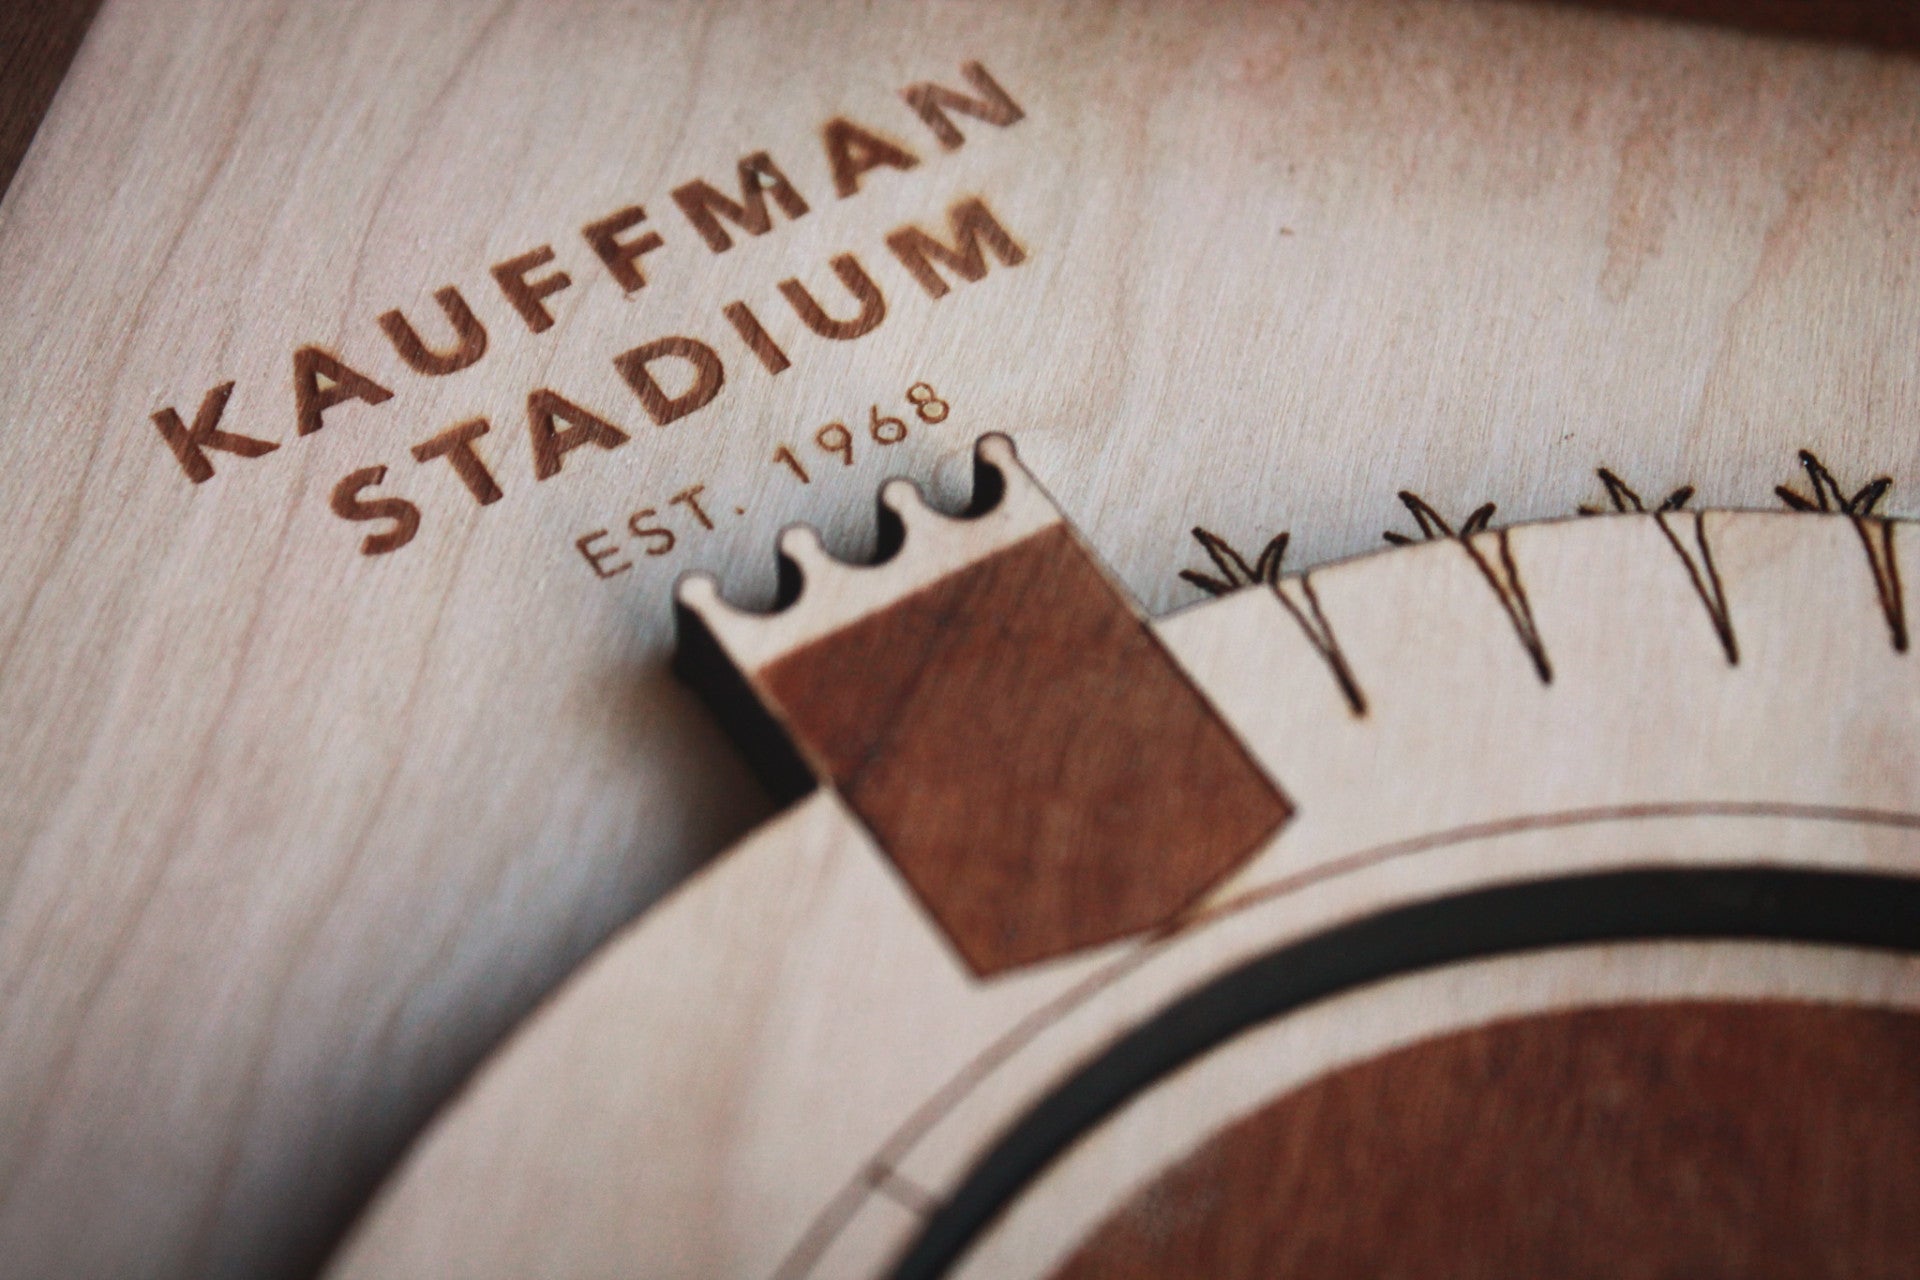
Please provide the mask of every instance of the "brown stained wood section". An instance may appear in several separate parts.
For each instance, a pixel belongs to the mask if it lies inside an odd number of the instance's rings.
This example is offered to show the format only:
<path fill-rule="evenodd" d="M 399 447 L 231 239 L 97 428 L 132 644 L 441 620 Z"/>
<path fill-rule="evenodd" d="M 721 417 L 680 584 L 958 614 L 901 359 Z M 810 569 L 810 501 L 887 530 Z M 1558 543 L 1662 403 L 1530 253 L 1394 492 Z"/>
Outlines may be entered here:
<path fill-rule="evenodd" d="M 1267 839 L 1289 816 L 1290 806 L 1063 525 L 1024 539 L 770 665 L 758 678 L 805 751 L 825 770 L 976 972 L 990 973 L 1110 940 L 1164 923 Z"/>
<path fill-rule="evenodd" d="M 1733 1002 L 1642 1005 L 1572 1011 L 1507 1022 L 1421 1043 L 1316 1081 L 1235 1124 L 1134 1195 L 1056 1272 L 1056 1280 L 1201 1275 L 1218 1278 L 1308 1276 L 1913 1277 L 1920 1268 L 1920 1016 L 1900 1011 Z"/>

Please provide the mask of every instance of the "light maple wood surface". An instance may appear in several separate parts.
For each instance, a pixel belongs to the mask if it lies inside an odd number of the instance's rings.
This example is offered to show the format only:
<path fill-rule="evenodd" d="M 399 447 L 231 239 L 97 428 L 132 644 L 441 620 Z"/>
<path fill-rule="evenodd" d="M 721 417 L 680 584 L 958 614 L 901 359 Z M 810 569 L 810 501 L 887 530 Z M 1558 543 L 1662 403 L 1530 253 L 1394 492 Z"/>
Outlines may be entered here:
<path fill-rule="evenodd" d="M 824 790 L 768 823 L 606 947 L 507 1043 L 408 1157 L 329 1274 L 363 1280 L 442 1270 L 464 1275 L 884 1276 L 1011 1128 L 1076 1071 L 1179 1000 L 1252 959 L 1388 911 L 1486 889 L 1618 871 L 1768 869 L 1920 877 L 1920 671 L 1895 641 L 1878 582 L 1920 573 L 1912 524 L 1892 526 L 1893 559 L 1870 560 L 1860 535 L 1889 527 L 1835 516 L 1680 512 L 1578 520 L 1439 540 L 1334 566 L 1282 584 L 1294 596 L 1311 589 L 1368 709 L 1351 711 L 1322 652 L 1274 590 L 1248 590 L 1163 620 L 1158 634 L 1299 808 L 1293 822 L 1169 927 L 981 980 L 836 794 Z M 1274 1095 L 1401 1045 L 1546 1010 L 1711 999 L 1913 1009 L 1920 1001 L 1912 895 L 1889 916 L 1905 952 L 1650 932 L 1600 945 L 1521 948 L 1346 990 L 1201 1056 L 1088 1132 L 985 1232 L 952 1275 L 1049 1275 L 1141 1182 Z M 1739 657 L 1730 661 L 1707 596 L 1723 603 Z M 1498 1224 L 1461 1223 L 1492 1248 Z M 1487 918 L 1488 937 L 1529 910 Z"/>
<path fill-rule="evenodd" d="M 733 753 L 664 668 L 672 578 L 706 568 L 745 604 L 772 598 L 775 530 L 804 518 L 845 556 L 869 547 L 876 482 L 907 473 L 957 502 L 976 434 L 1007 429 L 1107 561 L 1153 612 L 1194 601 L 1192 524 L 1249 548 L 1291 528 L 1290 568 L 1371 548 L 1411 488 L 1453 519 L 1497 499 L 1500 521 L 1558 515 L 1601 496 L 1592 469 L 1607 465 L 1649 496 L 1692 483 L 1702 504 L 1770 506 L 1804 446 L 1854 489 L 1890 474 L 1882 511 L 1913 511 L 1915 456 L 1920 67 L 1895 55 L 1571 11 L 1476 3 L 934 7 L 256 2 L 109 0 L 0 206 L 0 984 L 0 1271 L 22 1275 L 235 1275 L 310 1270 L 412 1135 L 487 1050 L 597 943 L 769 810 Z M 736 161 L 765 150 L 811 209 L 714 254 L 671 196 L 697 178 L 739 195 Z M 668 335 L 696 336 L 724 358 L 726 384 L 704 409 L 656 427 L 612 358 Z M 949 238 L 948 210 L 979 197 L 1021 250 L 935 299 L 887 239 L 910 224 Z M 434 294 L 453 284 L 489 336 L 482 359 L 446 377 L 412 372 L 378 324 L 399 308 L 434 350 L 451 346 Z M 632 437 L 565 451 L 559 473 L 537 481 L 526 400 L 544 386 Z M 810 334 L 778 286 L 797 278 L 840 320 L 856 313 L 831 260 L 853 253 L 886 301 L 884 323 L 854 340 Z M 350 523 L 331 510 L 341 480 L 372 467 L 421 514 L 414 540 L 385 556 L 360 553 L 387 522 Z M 326 407 L 319 432 L 298 434 L 293 353 L 319 345 L 392 395 Z M 211 450 L 212 478 L 194 485 L 152 419 L 171 407 L 185 429 L 228 381 L 221 429 L 278 446 L 258 457 Z M 928 80 L 965 92 L 976 59 L 1023 113 L 1010 125 L 952 112 L 953 150 L 899 95 Z M 664 240 L 627 294 L 579 230 L 637 203 Z M 874 167 L 841 199 L 821 130 L 844 116 L 912 151 L 914 168 Z M 531 332 L 491 269 L 549 244 L 572 286 L 544 298 L 553 326 Z M 414 447 L 482 414 L 493 430 L 472 444 L 504 496 L 482 507 L 444 456 L 417 463 Z M 723 315 L 745 300 L 792 364 L 769 375 Z M 575 544 L 597 529 L 621 548 L 603 581 Z M 850 428 L 852 466 L 815 442 L 829 422 Z M 948 413 L 928 423 L 907 394 L 931 387 Z M 698 484 L 713 531 L 673 497 Z M 887 415 L 910 427 L 893 446 L 868 434 Z"/>

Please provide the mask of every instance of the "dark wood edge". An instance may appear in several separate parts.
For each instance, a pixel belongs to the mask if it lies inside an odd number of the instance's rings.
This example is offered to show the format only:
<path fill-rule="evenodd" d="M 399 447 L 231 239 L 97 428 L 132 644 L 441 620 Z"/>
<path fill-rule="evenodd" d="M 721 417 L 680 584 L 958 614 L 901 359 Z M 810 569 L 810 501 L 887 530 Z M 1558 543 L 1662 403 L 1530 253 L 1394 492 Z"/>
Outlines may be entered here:
<path fill-rule="evenodd" d="M 1894 0 L 1554 0 L 1582 8 L 1638 14 L 1720 26 L 1770 35 L 1860 44 L 1910 52 L 1920 50 L 1920 5 Z"/>
<path fill-rule="evenodd" d="M 0 5 L 0 196 L 7 190 L 61 84 L 98 9 L 101 0 L 8 0 Z"/>

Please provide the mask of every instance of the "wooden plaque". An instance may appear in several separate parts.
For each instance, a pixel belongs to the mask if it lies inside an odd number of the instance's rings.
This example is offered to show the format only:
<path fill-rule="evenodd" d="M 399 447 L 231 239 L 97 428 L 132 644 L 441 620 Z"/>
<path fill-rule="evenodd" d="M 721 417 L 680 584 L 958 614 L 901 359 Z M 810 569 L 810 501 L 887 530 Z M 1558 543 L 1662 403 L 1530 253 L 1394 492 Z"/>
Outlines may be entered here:
<path fill-rule="evenodd" d="M 1062 983 L 1314 848 L 1355 852 L 1529 813 L 1673 803 L 1905 810 L 1904 674 L 1899 518 L 1920 489 L 1914 26 L 1894 5 L 1759 6 L 1741 26 L 1570 5 L 1431 0 L 1076 6 L 673 4 L 112 0 L 11 6 L 0 34 L 0 517 L 0 1275 L 314 1275 L 450 1099 L 591 954 L 753 830 L 702 884 L 776 878 L 643 926 L 597 962 L 635 982 L 678 982 L 693 938 L 737 940 L 710 976 L 606 1042 L 639 1082 L 667 1045 L 735 1035 L 785 919 L 831 921 L 860 900 L 913 949 L 894 977 L 987 983 L 980 1035 L 1038 983 Z M 779 531 L 810 524 L 833 559 L 864 563 L 886 547 L 872 500 L 888 476 L 913 479 L 934 513 L 959 514 L 973 497 L 975 440 L 1004 432 L 1076 529 L 1058 537 L 1085 629 L 1044 663 L 974 669 L 984 706 L 1125 671 L 1086 776 L 1016 774 L 1030 795 L 1119 795 L 1123 831 L 1143 846 L 1192 831 L 1193 862 L 1131 863 L 1095 913 L 1075 890 L 1026 918 L 1033 866 L 969 864 L 944 932 L 901 904 L 948 902 L 954 848 L 1041 829 L 1104 875 L 1069 819 L 1025 804 L 900 842 L 954 720 L 927 721 L 911 767 L 844 758 L 815 797 L 784 811 L 673 664 L 676 581 L 703 572 L 743 611 L 780 599 Z M 759 1221 L 739 1236 L 666 1199 L 642 1218 L 690 1275 L 779 1267 L 820 1206 L 754 1171 L 712 1203 Z M 443 1274 L 492 1235 L 433 1216 L 405 1173 L 353 1256 Z M 645 1273 L 593 1205 L 632 1198 L 614 1154 L 568 1211 L 489 1220 Z M 779 680 L 809 722 L 833 712 L 833 666 L 877 680 L 898 636 L 799 657 Z M 1139 803 L 1157 756 L 1113 749 L 1164 717 L 1193 743 L 1189 811 Z M 814 1173 L 854 1186 L 901 1112 L 867 1098 Z M 748 1159 L 716 1140 L 743 1104 L 722 1060 L 695 1108 L 712 1162 Z M 1385 595 L 1467 620 L 1453 633 L 1336 596 L 1376 572 Z M 958 1050 L 934 1032 L 901 1045 L 915 1106 Z M 1060 731 L 1003 718 L 979 741 L 997 769 Z M 1645 512 L 1587 524 L 1552 570 L 1529 562 L 1580 505 Z M 1288 576 L 1377 549 L 1383 533 L 1438 542 L 1308 579 Z M 407 1167 L 453 1161 L 503 1148 L 442 1135 Z M 905 1237 L 848 1209 L 853 1240 L 877 1259 Z M 1713 743 L 1672 757 L 1644 741 L 1677 724 Z M 1814 1022 L 1760 1018 L 1754 1035 L 1799 1045 Z M 1597 742 L 1578 787 L 1538 771 Z M 1717 1000 L 1740 983 L 1649 981 L 1655 990 Z M 1669 659 L 1737 682 L 1664 685 Z M 1739 743 L 1738 785 L 1699 773 Z M 804 1089 L 768 1104 L 844 1114 Z M 1611 589 L 1660 593 L 1637 615 Z M 1873 986 L 1844 961 L 1831 990 Z M 1744 579 L 1785 593 L 1749 606 Z"/>
<path fill-rule="evenodd" d="M 1435 535 L 1428 541 L 1232 594 L 1155 627 L 1168 655 L 1299 808 L 1253 855 L 1171 916 L 983 965 L 953 906 L 994 900 L 995 846 L 960 851 L 936 893 L 901 851 L 956 824 L 939 803 L 876 825 L 864 785 L 813 748 L 826 721 L 773 683 L 760 696 L 819 769 L 823 789 L 766 825 L 613 941 L 500 1051 L 403 1164 L 329 1272 L 338 1280 L 453 1272 L 876 1277 L 1296 1276 L 1469 1274 L 1899 1276 L 1919 1264 L 1920 1129 L 1920 815 L 1915 796 L 1920 704 L 1899 584 L 1917 572 L 1911 525 L 1844 513 L 1747 514 L 1679 509 Z M 714 619 L 735 656 L 779 667 L 825 616 L 857 611 L 871 631 L 910 628 L 933 596 L 1007 555 L 988 514 L 971 527 L 927 528 L 876 569 L 809 565 L 794 601 L 769 619 Z M 1016 930 L 1054 910 L 1103 919 L 1083 865 L 1039 858 L 1025 902 L 995 905 Z M 1176 766 L 1143 783 L 1129 811 L 1184 816 L 1195 793 L 1232 794 L 1230 763 L 1210 787 Z M 939 792 L 964 783 L 973 755 L 962 736 L 937 751 L 872 749 Z M 1008 604 L 1009 660 L 1079 626 L 1072 607 Z M 1090 829 L 1113 812 L 1097 794 L 1010 789 L 1006 804 Z M 1005 774 L 1059 768 L 1060 753 L 1014 741 Z M 1195 856 L 1174 830 L 1131 819 L 1156 835 L 1161 872 Z M 912 705 L 969 700 L 965 680 L 927 681 Z M 1108 834 L 1103 870 L 1122 883 L 1139 852 Z M 989 814 L 985 821 L 1023 854 L 1046 844 Z M 838 685 L 850 716 L 872 682 Z M 1107 667 L 1110 694 L 1126 699 L 1131 674 Z M 1112 743 L 1158 760 L 1161 742 Z"/>

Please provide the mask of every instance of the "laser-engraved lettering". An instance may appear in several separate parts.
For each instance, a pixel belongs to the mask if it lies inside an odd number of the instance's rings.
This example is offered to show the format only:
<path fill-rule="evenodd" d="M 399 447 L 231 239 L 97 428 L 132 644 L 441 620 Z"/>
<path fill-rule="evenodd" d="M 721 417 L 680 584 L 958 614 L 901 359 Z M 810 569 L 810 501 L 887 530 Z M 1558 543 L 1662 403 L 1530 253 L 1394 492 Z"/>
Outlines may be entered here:
<path fill-rule="evenodd" d="M 382 404 L 393 396 L 390 390 L 348 366 L 327 351 L 315 346 L 306 346 L 296 351 L 293 358 L 293 373 L 299 436 L 311 434 L 323 429 L 323 412 L 349 400 L 359 400 L 370 405 Z"/>
<path fill-rule="evenodd" d="M 779 290 L 802 321 L 815 333 L 834 340 L 850 340 L 863 336 L 879 326 L 886 316 L 886 305 L 883 295 L 852 254 L 842 254 L 833 259 L 831 265 L 836 275 L 861 309 L 851 320 L 837 320 L 828 314 L 799 280 L 790 278 L 779 283 Z"/>
<path fill-rule="evenodd" d="M 770 374 L 779 374 L 791 366 L 791 361 L 783 350 L 771 337 L 745 302 L 736 300 L 726 305 L 722 312 L 743 342 Z"/>
<path fill-rule="evenodd" d="M 954 111 L 1004 128 L 1024 119 L 1024 112 L 978 61 L 962 63 L 962 74 L 980 97 L 972 97 L 933 82 L 922 82 L 901 90 L 900 95 L 930 129 L 944 149 L 955 150 L 965 144 L 964 136 L 946 112 Z"/>
<path fill-rule="evenodd" d="M 723 253 L 732 247 L 732 237 L 721 222 L 722 217 L 753 237 L 767 234 L 773 226 L 768 197 L 792 220 L 809 213 L 809 205 L 764 150 L 743 158 L 737 165 L 741 196 L 737 203 L 702 179 L 677 186 L 671 194 L 677 206 L 714 253 Z"/>
<path fill-rule="evenodd" d="M 416 536 L 420 523 L 420 511 L 412 502 L 396 497 L 361 499 L 360 494 L 365 490 L 383 483 L 388 469 L 384 466 L 373 466 L 353 472 L 338 482 L 331 493 L 330 506 L 334 514 L 351 521 L 391 520 L 393 524 L 386 531 L 368 535 L 361 543 L 361 553 L 367 556 L 384 555 L 405 546 Z"/>
<path fill-rule="evenodd" d="M 451 285 L 437 291 L 433 296 L 454 329 L 456 345 L 448 350 L 429 349 L 400 309 L 390 310 L 379 317 L 378 324 L 404 362 L 414 371 L 430 376 L 446 376 L 472 365 L 486 353 L 488 340 L 486 331 L 457 288 Z"/>
<path fill-rule="evenodd" d="M 631 229 L 646 220 L 644 208 L 634 205 L 584 226 L 581 234 L 625 292 L 635 292 L 647 283 L 638 263 L 640 257 L 661 247 L 664 242 L 657 232 L 649 230 L 631 239 L 619 239 L 620 233 Z"/>
<path fill-rule="evenodd" d="M 905 226 L 887 235 L 886 242 L 890 250 L 930 296 L 937 299 L 945 296 L 951 288 L 933 264 L 936 260 L 966 282 L 978 282 L 988 271 L 986 253 L 989 249 L 1003 266 L 1017 266 L 1025 260 L 1025 251 L 994 216 L 983 201 L 976 197 L 958 202 L 948 210 L 948 220 L 953 242 L 950 246 L 916 226 Z"/>
<path fill-rule="evenodd" d="M 842 199 L 858 193 L 862 175 L 877 167 L 890 167 L 909 171 L 920 163 L 918 157 L 900 145 L 844 118 L 835 118 L 822 127 L 822 140 L 838 194 Z"/>
<path fill-rule="evenodd" d="M 411 452 L 416 461 L 423 463 L 438 458 L 445 458 L 460 481 L 479 504 L 485 506 L 497 501 L 503 496 L 502 490 L 474 448 L 473 442 L 488 433 L 490 425 L 486 419 L 479 418 L 456 425 L 412 447 Z"/>
<path fill-rule="evenodd" d="M 717 395 L 724 383 L 724 368 L 718 355 L 706 344 L 684 336 L 671 336 L 638 346 L 614 358 L 615 367 L 633 390 L 656 425 L 664 426 L 705 406 Z M 669 357 L 684 361 L 692 367 L 694 378 L 686 390 L 675 397 L 663 389 L 651 368 L 656 362 Z"/>
<path fill-rule="evenodd" d="M 169 407 L 153 413 L 152 419 L 190 481 L 200 484 L 213 477 L 216 471 L 204 451 L 211 449 L 251 458 L 260 456 L 278 449 L 278 443 L 219 429 L 218 425 L 235 384 L 230 381 L 207 391 L 190 428 L 184 424 L 176 409 Z"/>
<path fill-rule="evenodd" d="M 505 296 L 534 334 L 542 333 L 552 327 L 555 319 L 542 300 L 572 285 L 571 277 L 564 271 L 556 270 L 532 281 L 527 277 L 530 272 L 553 261 L 556 255 L 550 245 L 543 246 L 495 265 L 489 270 Z"/>
<path fill-rule="evenodd" d="M 528 399 L 528 418 L 536 479 L 544 481 L 561 472 L 564 454 L 590 444 L 609 450 L 628 443 L 629 435 L 601 417 L 543 387 L 531 393 Z M 556 429 L 556 421 L 564 421 L 569 425 L 564 429 Z"/>

